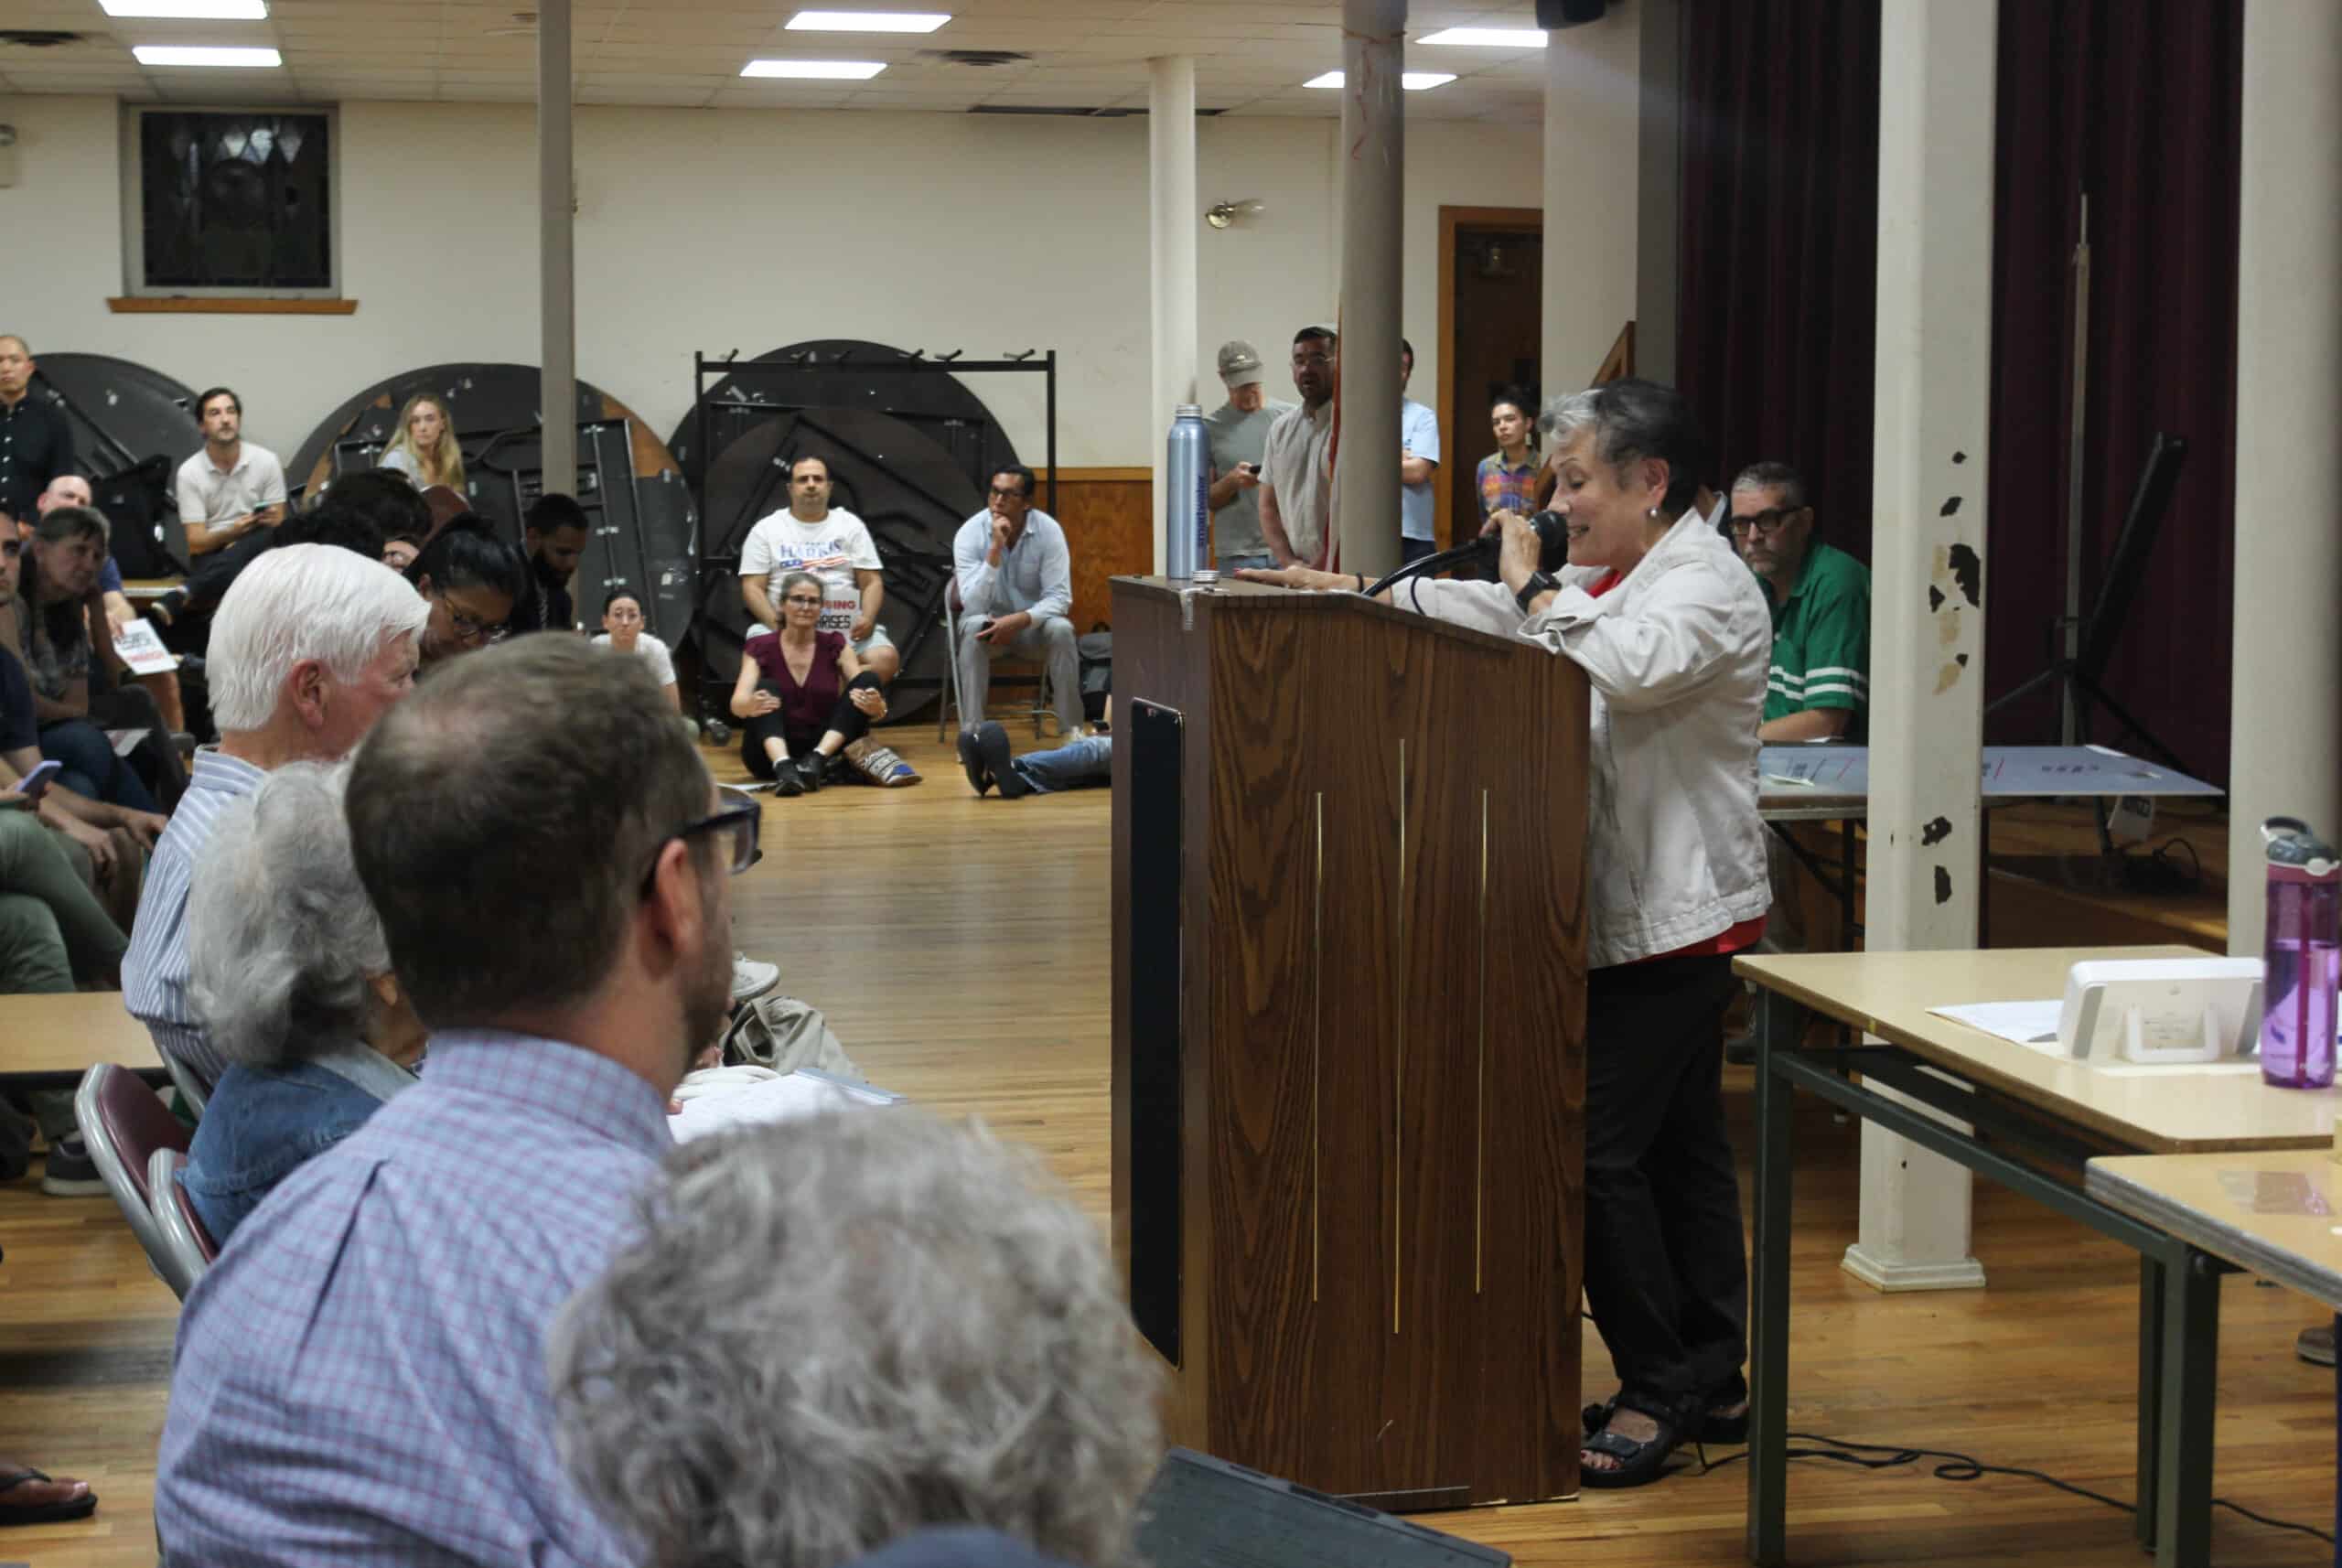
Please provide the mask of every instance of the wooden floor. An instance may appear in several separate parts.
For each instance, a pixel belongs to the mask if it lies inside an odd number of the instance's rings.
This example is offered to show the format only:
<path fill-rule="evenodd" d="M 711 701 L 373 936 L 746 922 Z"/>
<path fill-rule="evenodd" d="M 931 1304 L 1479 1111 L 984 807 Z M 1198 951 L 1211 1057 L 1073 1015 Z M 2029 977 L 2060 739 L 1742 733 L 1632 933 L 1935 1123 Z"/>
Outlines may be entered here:
<path fill-rule="evenodd" d="M 1039 1146 L 1101 1219 L 1108 1200 L 1108 793 L 976 801 L 930 732 L 889 736 L 929 778 L 898 792 L 840 789 L 768 807 L 765 861 L 738 885 L 741 945 L 783 964 L 787 987 L 824 1007 L 853 1056 L 876 1079 L 940 1111 L 981 1114 L 1006 1134 Z M 2127 1499 L 2133 1455 L 2134 1262 L 2122 1249 L 1993 1187 L 1978 1188 L 1974 1244 L 1991 1282 L 1985 1291 L 1880 1297 L 1840 1272 L 1837 1260 L 1855 1230 L 1855 1133 L 1812 1111 L 1798 1178 L 1792 1428 L 1849 1439 L 1959 1451 L 1992 1464 L 2035 1467 Z M 152 1463 L 164 1412 L 175 1307 L 106 1199 L 48 1199 L 30 1178 L 0 1187 L 1 1452 L 93 1480 L 103 1501 L 91 1522 L 0 1532 L 0 1556 L 57 1568 L 152 1563 Z M 2136 1568 L 2128 1516 L 2013 1477 L 1955 1485 L 1914 1467 L 1873 1474 L 1805 1461 L 1791 1472 L 1792 1561 L 1800 1564 L 2025 1562 Z M 2320 1315 L 2304 1299 L 2233 1276 L 2224 1283 L 2218 1492 L 2261 1512 L 2328 1527 L 2334 1517 L 2333 1380 L 2291 1356 L 2293 1333 Z M 1430 1520 L 1539 1564 L 1732 1564 L 1741 1561 L 1746 1471 L 1737 1464 L 1633 1492 Z M 2325 1563 L 2326 1547 L 2220 1513 L 2213 1556 L 2221 1565 Z M 1588 1328 L 1586 1397 L 1609 1393 L 1607 1358 Z M 1743 1069 L 1726 1082 L 1746 1165 L 1749 1083 Z"/>

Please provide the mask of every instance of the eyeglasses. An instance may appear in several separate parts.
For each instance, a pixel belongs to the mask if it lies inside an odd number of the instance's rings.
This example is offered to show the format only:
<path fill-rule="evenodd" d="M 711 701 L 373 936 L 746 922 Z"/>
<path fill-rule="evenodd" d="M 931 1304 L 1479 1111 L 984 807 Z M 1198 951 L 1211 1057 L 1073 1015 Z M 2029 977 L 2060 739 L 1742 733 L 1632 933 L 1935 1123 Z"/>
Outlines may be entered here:
<path fill-rule="evenodd" d="M 1737 516 L 1731 518 L 1729 525 L 1734 534 L 1744 537 L 1754 532 L 1770 536 L 1778 534 L 1792 519 L 1807 509 L 1799 508 L 1776 508 L 1745 517 Z"/>
<path fill-rule="evenodd" d="M 1322 353 L 1307 355 L 1295 354 L 1291 361 L 1295 368 L 1329 368 L 1334 362 L 1330 356 Z"/>
<path fill-rule="evenodd" d="M 501 640 L 505 631 L 502 626 L 470 616 L 457 609 L 452 601 L 442 596 L 439 601 L 446 610 L 451 626 L 457 639 L 467 644 L 493 643 Z"/>
<path fill-rule="evenodd" d="M 651 866 L 646 872 L 642 885 L 642 896 L 649 897 L 656 872 L 658 858 L 668 843 L 704 835 L 716 836 L 718 863 L 726 875 L 738 875 L 763 858 L 758 843 L 762 808 L 752 797 L 724 808 L 666 836 L 653 851 Z"/>
<path fill-rule="evenodd" d="M 790 595 L 783 600 L 787 605 L 820 607 L 822 602 L 821 597 L 813 596 Z"/>
<path fill-rule="evenodd" d="M 1021 487 L 1001 487 L 995 486 L 989 489 L 988 495 L 990 499 L 1023 499 L 1026 493 Z"/>

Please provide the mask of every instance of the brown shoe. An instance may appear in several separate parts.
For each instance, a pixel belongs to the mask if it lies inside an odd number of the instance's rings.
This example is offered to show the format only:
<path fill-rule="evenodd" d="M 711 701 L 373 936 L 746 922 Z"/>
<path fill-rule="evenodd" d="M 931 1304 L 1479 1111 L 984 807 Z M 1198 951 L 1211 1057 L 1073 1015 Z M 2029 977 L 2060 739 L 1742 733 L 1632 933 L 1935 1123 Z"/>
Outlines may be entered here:
<path fill-rule="evenodd" d="M 2336 1336 L 2333 1326 L 2329 1324 L 2304 1328 L 2296 1337 L 2294 1347 L 2297 1357 L 2305 1362 L 2332 1369 L 2337 1363 Z"/>

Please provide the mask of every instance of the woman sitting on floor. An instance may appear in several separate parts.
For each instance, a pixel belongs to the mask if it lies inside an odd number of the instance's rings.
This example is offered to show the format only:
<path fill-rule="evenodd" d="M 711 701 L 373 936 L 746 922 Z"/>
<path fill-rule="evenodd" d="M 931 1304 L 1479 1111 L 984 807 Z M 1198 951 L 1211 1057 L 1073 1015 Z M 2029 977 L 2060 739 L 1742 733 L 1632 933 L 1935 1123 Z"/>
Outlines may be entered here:
<path fill-rule="evenodd" d="M 423 1053 L 427 1033 L 391 972 L 385 937 L 355 868 L 343 809 L 346 768 L 300 762 L 272 770 L 255 790 L 222 811 L 205 846 L 188 901 L 188 947 L 192 994 L 218 1050 L 231 1062 L 207 1101 L 181 1180 L 209 1233 L 222 1247 L 238 1224 L 293 1170 L 355 1132 L 382 1102 L 415 1081 L 411 1068 Z"/>
<path fill-rule="evenodd" d="M 742 722 L 742 761 L 757 779 L 772 780 L 778 794 L 793 796 L 819 789 L 829 760 L 865 735 L 872 721 L 885 717 L 887 710 L 877 677 L 865 669 L 843 634 L 818 629 L 823 603 L 823 582 L 811 573 L 793 572 L 782 578 L 779 631 L 759 628 L 746 641 L 740 671 L 729 706 Z"/>

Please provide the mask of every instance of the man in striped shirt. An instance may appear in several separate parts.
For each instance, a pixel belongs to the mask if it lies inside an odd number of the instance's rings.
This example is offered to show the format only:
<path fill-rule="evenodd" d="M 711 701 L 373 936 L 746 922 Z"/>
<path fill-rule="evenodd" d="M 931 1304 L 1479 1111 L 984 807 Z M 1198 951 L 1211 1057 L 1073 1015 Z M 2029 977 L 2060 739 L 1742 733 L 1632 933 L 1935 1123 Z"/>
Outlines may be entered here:
<path fill-rule="evenodd" d="M 1795 468 L 1782 462 L 1760 462 L 1743 470 L 1732 487 L 1730 524 L 1734 541 L 1767 593 L 1775 634 L 1759 738 L 1765 745 L 1833 739 L 1861 741 L 1866 734 L 1870 576 L 1866 566 L 1846 553 L 1818 540 L 1803 479 Z"/>
<path fill-rule="evenodd" d="M 187 789 L 155 848 L 122 971 L 125 1005 L 148 1029 L 177 1078 L 206 1093 L 227 1066 L 211 1047 L 189 995 L 185 920 L 191 874 L 220 812 L 277 766 L 295 761 L 333 761 L 350 752 L 386 710 L 412 689 L 418 637 L 429 616 L 429 605 L 396 573 L 355 553 L 327 545 L 283 545 L 262 555 L 226 590 L 214 618 L 208 665 L 211 708 L 221 735 L 218 746 L 199 749 Z"/>

